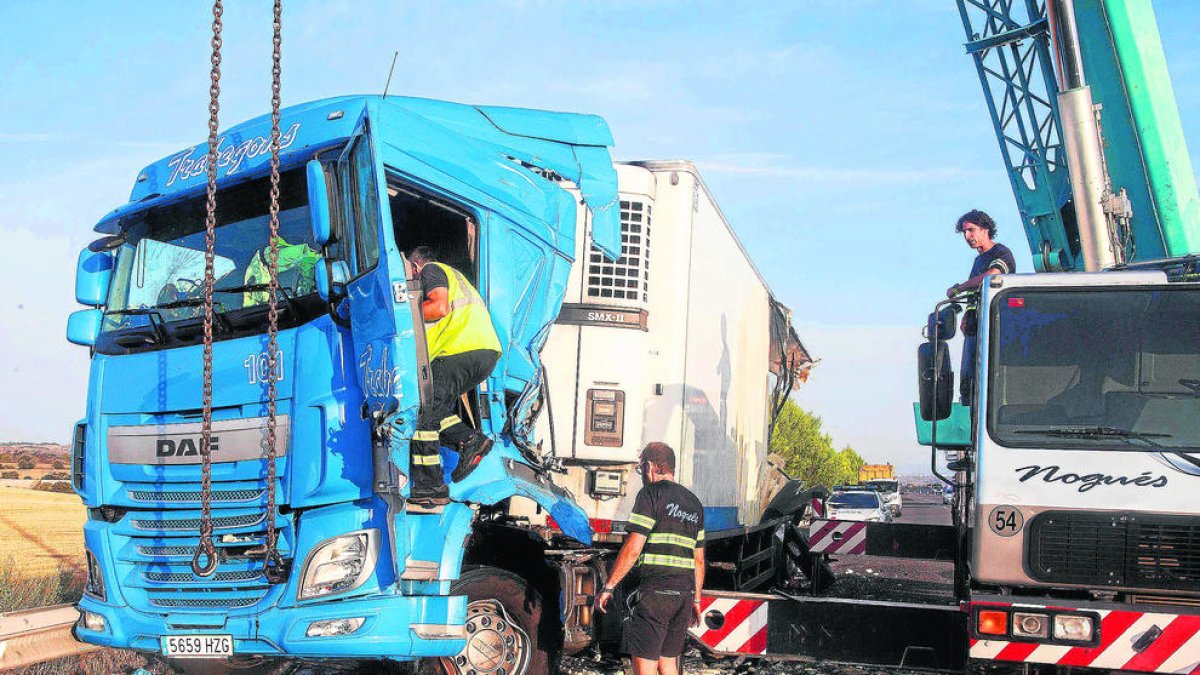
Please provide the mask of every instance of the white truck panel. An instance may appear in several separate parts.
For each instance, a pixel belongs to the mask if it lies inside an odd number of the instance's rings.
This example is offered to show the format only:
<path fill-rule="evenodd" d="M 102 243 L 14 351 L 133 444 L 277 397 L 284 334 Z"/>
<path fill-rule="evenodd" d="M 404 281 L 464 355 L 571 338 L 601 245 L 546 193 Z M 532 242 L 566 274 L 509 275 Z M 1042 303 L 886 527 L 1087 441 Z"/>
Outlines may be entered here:
<path fill-rule="evenodd" d="M 642 484 L 634 470 L 640 449 L 653 440 L 665 442 L 677 451 L 677 479 L 694 489 L 707 507 L 720 509 L 728 522 L 756 522 L 762 507 L 759 486 L 766 463 L 769 407 L 769 292 L 693 166 L 685 161 L 617 164 L 626 252 L 640 255 L 636 269 L 599 260 L 584 235 L 587 223 L 581 220 L 576 261 L 560 320 L 552 329 L 542 355 L 548 373 L 554 422 L 553 448 L 569 471 L 556 481 L 571 490 L 591 518 L 624 521 Z M 591 414 L 588 392 L 621 392 L 621 439 L 602 443 L 588 430 L 607 423 Z M 589 470 L 620 471 L 624 487 L 621 495 L 590 495 Z M 627 319 L 645 310 L 645 328 L 602 324 L 606 313 L 587 311 L 594 307 L 619 309 Z M 550 445 L 549 417 L 543 413 L 538 421 L 538 438 Z M 635 272 L 641 275 L 635 290 L 619 286 Z M 610 278 L 617 286 L 597 286 Z"/>

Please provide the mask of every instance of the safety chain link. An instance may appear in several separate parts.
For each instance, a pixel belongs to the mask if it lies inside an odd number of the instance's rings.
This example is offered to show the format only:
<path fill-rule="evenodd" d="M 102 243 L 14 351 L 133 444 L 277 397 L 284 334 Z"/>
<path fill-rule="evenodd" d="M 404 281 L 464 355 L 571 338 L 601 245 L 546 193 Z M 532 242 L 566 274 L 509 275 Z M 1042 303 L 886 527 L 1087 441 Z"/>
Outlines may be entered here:
<path fill-rule="evenodd" d="M 205 236 L 206 241 L 203 304 L 204 313 L 203 334 L 203 384 L 202 405 L 203 413 L 200 448 L 201 460 L 201 518 L 198 544 L 191 563 L 192 570 L 197 576 L 206 577 L 215 573 L 218 562 L 212 538 L 213 530 L 211 515 L 211 460 L 213 369 L 212 349 L 214 320 L 213 299 L 216 228 L 216 188 L 218 148 L 220 76 L 223 4 L 221 0 L 214 0 L 213 10 L 211 55 L 208 150 L 206 167 L 207 189 Z"/>
<path fill-rule="evenodd" d="M 278 551 L 275 519 L 276 511 L 277 403 L 278 357 L 278 314 L 279 204 L 280 191 L 279 184 L 280 123 L 281 27 L 282 0 L 274 0 L 272 86 L 270 151 L 270 228 L 269 277 L 267 411 L 267 532 L 265 546 L 260 550 L 264 557 L 264 573 L 269 583 L 280 583 L 286 576 L 286 569 Z"/>

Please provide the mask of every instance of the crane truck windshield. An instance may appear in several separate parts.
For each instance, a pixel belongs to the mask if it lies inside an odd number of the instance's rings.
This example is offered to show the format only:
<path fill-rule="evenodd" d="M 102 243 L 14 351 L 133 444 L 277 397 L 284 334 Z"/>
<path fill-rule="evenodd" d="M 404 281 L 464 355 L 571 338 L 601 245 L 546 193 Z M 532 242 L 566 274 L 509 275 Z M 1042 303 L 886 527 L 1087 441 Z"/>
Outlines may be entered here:
<path fill-rule="evenodd" d="M 1200 324 L 1200 297 L 1193 288 L 1171 289 L 1017 289 L 998 295 L 991 308 L 988 423 L 993 439 L 1005 446 L 1084 449 L 1200 451 Z"/>
<path fill-rule="evenodd" d="M 124 353 L 190 344 L 200 341 L 202 333 L 205 255 L 205 194 L 183 202 L 148 210 L 130 219 L 124 227 L 125 240 L 116 252 L 116 264 L 97 350 L 103 353 Z M 214 313 L 218 315 L 217 340 L 266 331 L 267 320 L 269 269 L 269 181 L 261 178 L 218 191 L 214 269 Z M 296 325 L 319 314 L 323 306 L 315 294 L 314 268 L 319 255 L 312 243 L 304 172 L 294 169 L 280 175 L 279 249 L 280 325 Z"/>

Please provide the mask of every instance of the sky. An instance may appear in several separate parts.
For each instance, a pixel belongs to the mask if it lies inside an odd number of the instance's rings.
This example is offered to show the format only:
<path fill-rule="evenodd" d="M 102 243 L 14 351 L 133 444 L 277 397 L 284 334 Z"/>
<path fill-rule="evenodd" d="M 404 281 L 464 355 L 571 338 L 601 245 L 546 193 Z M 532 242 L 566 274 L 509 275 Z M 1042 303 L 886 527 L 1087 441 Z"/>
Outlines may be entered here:
<path fill-rule="evenodd" d="M 336 95 L 382 92 L 394 51 L 399 53 L 389 92 L 401 95 L 600 114 L 616 137 L 615 159 L 692 159 L 776 296 L 793 310 L 797 332 L 820 363 L 795 400 L 821 417 L 837 445 L 850 444 L 870 462 L 891 462 L 904 472 L 928 467 L 928 451 L 915 444 L 911 408 L 915 393 L 915 351 L 924 317 L 947 286 L 965 278 L 974 254 L 952 231 L 957 217 L 972 207 L 991 212 L 1023 271 L 1032 267 L 1014 205 L 954 0 L 798 0 L 791 2 L 680 2 L 647 0 L 574 3 L 528 0 L 444 3 L 287 0 L 283 13 L 283 105 Z M 211 6 L 204 2 L 80 2 L 67 10 L 41 2 L 6 0 L 0 7 L 0 25 L 15 27 L 0 44 L 0 239 L 3 245 L 0 310 L 0 440 L 67 441 L 71 426 L 84 412 L 88 356 L 64 340 L 65 318 L 73 309 L 74 260 L 100 216 L 126 200 L 139 168 L 206 137 Z M 228 2 L 225 13 L 221 114 L 223 127 L 268 111 L 271 43 L 270 2 Z M 1200 159 L 1200 47 L 1192 38 L 1200 20 L 1200 3 L 1184 0 L 1154 1 L 1190 148 Z"/>

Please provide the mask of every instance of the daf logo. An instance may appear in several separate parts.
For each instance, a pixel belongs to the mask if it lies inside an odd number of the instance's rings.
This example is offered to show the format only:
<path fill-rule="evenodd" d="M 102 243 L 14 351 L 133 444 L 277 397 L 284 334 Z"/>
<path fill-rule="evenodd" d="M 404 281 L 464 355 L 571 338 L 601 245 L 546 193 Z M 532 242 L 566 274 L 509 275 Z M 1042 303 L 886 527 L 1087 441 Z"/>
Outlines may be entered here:
<path fill-rule="evenodd" d="M 201 442 L 200 438 L 185 438 L 176 441 L 171 439 L 161 438 L 156 441 L 156 457 L 162 457 L 200 456 L 199 450 Z M 210 436 L 210 453 L 215 452 L 219 449 L 219 436 Z"/>

